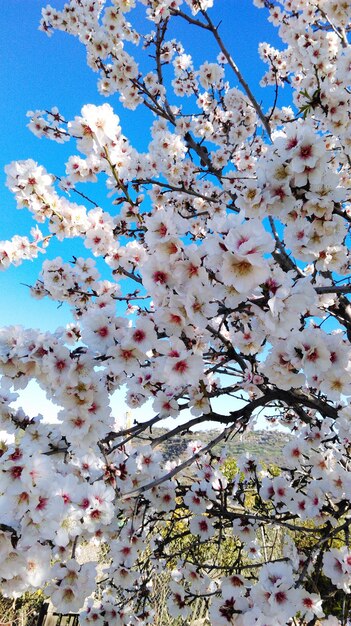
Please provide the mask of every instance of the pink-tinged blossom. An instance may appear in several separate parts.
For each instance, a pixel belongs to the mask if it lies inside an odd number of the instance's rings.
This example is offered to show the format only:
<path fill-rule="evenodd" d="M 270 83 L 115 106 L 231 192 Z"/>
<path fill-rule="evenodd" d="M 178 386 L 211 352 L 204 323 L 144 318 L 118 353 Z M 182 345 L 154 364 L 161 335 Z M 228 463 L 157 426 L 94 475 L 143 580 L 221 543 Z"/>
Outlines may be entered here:
<path fill-rule="evenodd" d="M 200 541 L 207 541 L 213 537 L 214 533 L 213 523 L 210 518 L 203 515 L 202 516 L 198 515 L 191 518 L 190 520 L 189 527 L 192 534 L 198 536 Z"/>
<path fill-rule="evenodd" d="M 203 373 L 203 363 L 200 355 L 182 353 L 184 354 L 176 354 L 170 353 L 165 363 L 165 373 L 171 387 L 176 387 L 179 385 L 187 385 L 190 383 L 198 382 Z"/>
<path fill-rule="evenodd" d="M 333 548 L 325 553 L 323 560 L 323 570 L 325 574 L 337 588 L 342 590 L 346 593 L 350 593 L 351 585 L 351 554 L 347 546 L 343 546 L 340 548 Z"/>
<path fill-rule="evenodd" d="M 181 617 L 185 620 L 189 615 L 191 610 L 189 605 L 186 599 L 186 594 L 184 588 L 180 585 L 173 581 L 170 584 L 170 595 L 167 601 L 167 606 L 169 614 L 173 617 Z"/>
<path fill-rule="evenodd" d="M 158 392 L 153 403 L 153 408 L 156 413 L 161 415 L 165 417 L 169 416 L 174 418 L 178 416 L 179 412 L 179 407 L 177 401 L 173 398 L 172 394 L 167 394 L 163 392 Z"/>
<path fill-rule="evenodd" d="M 313 593 L 309 593 L 303 590 L 300 590 L 300 594 L 299 601 L 301 608 L 301 614 L 305 620 L 310 621 L 315 617 L 320 618 L 324 617 L 324 613 L 322 609 L 322 601 L 319 595 Z"/>

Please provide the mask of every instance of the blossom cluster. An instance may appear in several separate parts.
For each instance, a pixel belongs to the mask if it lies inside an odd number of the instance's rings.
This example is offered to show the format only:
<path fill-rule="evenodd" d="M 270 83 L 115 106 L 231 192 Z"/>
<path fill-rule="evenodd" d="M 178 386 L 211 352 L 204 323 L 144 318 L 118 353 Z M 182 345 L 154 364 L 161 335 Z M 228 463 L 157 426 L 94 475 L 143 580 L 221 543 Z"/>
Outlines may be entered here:
<path fill-rule="evenodd" d="M 274 85 L 276 96 L 268 112 L 261 106 L 221 38 L 213 0 L 70 0 L 61 11 L 49 6 L 43 9 L 41 29 L 50 35 L 56 29 L 77 37 L 86 48 L 88 65 L 99 74 L 98 89 L 105 97 L 118 93 L 122 105 L 133 110 L 143 105 L 153 114 L 147 151 L 141 153 L 122 132 L 123 120 L 110 104 L 88 104 L 70 121 L 57 109 L 29 111 L 29 129 L 37 136 L 75 145 L 60 179 L 30 158 L 6 166 L 7 183 L 20 209 L 29 210 L 36 224 L 28 236 L 0 242 L 1 270 L 50 251 L 50 241 L 81 238 L 87 256 L 46 258 L 30 294 L 38 300 L 46 297 L 70 307 L 71 322 L 52 333 L 16 326 L 0 329 L 0 541 L 2 594 L 13 597 L 41 588 L 59 612 L 79 612 L 80 625 L 142 626 L 156 622 L 156 574 L 169 576 L 168 614 L 190 621 L 193 604 L 202 597 L 213 626 L 287 626 L 318 621 L 326 625 L 345 624 L 351 584 L 350 507 L 351 386 L 350 239 L 351 74 L 349 6 L 338 0 L 255 1 L 279 30 L 283 51 L 263 42 L 258 52 L 269 67 L 261 85 Z M 239 456 L 234 474 L 223 443 L 258 423 L 261 414 L 288 433 L 280 468 L 264 465 L 264 460 L 248 453 Z M 217 59 L 205 59 L 199 67 L 168 26 L 177 22 L 210 34 L 218 46 Z M 28 417 L 21 406 L 21 393 L 34 379 L 51 402 L 53 415 Z M 217 429 L 210 443 L 193 440 L 168 461 L 163 447 L 208 421 Z M 143 407 L 144 419 L 129 425 L 110 400 L 117 391 L 131 409 Z M 84 183 L 104 183 L 107 201 L 100 207 L 83 192 Z M 290 90 L 291 106 L 277 107 L 282 87 Z M 143 14 L 153 30 L 145 35 L 135 28 Z M 145 64 L 132 56 L 133 46 L 146 49 Z M 168 430 L 155 430 L 167 417 L 174 421 Z"/>

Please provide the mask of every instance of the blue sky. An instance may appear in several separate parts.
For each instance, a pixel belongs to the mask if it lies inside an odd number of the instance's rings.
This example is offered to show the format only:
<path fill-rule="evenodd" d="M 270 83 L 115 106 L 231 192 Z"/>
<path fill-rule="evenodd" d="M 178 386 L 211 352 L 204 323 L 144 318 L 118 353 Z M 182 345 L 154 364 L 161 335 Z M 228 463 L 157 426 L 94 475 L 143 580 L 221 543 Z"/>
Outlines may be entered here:
<path fill-rule="evenodd" d="M 97 93 L 96 76 L 86 65 L 84 48 L 76 38 L 56 31 L 50 39 L 38 29 L 43 0 L 13 0 L 2 3 L 0 15 L 1 36 L 0 43 L 0 83 L 3 96 L 0 101 L 0 128 L 1 140 L 0 163 L 0 205 L 1 209 L 0 240 L 10 238 L 15 234 L 27 235 L 34 224 L 26 210 L 17 211 L 13 197 L 5 187 L 4 166 L 11 161 L 30 158 L 45 166 L 48 171 L 60 175 L 64 174 L 64 163 L 68 156 L 75 153 L 74 143 L 61 145 L 34 137 L 26 127 L 28 110 L 58 107 L 68 120 L 79 114 L 84 103 L 100 104 L 107 101 Z M 250 0 L 217 0 L 213 17 L 215 23 L 221 22 L 220 30 L 237 63 L 259 99 L 263 98 L 268 106 L 272 94 L 257 87 L 265 68 L 257 56 L 257 44 L 263 40 L 277 43 L 275 30 L 266 20 L 265 12 L 254 8 Z M 37 261 L 29 262 L 0 273 L 1 306 L 0 311 L 0 326 L 14 324 L 52 329 L 69 321 L 69 312 L 65 306 L 59 308 L 52 302 L 31 300 L 28 289 L 20 283 L 33 283 L 38 275 L 43 255 Z M 150 120 L 139 109 L 135 112 L 125 111 L 115 96 L 108 100 L 120 116 L 123 130 L 138 150 L 146 149 L 149 139 L 147 125 Z M 206 32 L 202 40 L 194 38 L 194 30 L 177 21 L 175 29 L 171 34 L 181 39 L 186 49 L 190 48 L 196 66 L 205 60 L 215 61 L 218 51 Z M 48 252 L 49 259 L 59 255 L 69 261 L 68 249 L 76 255 L 86 253 L 81 243 L 75 240 L 68 246 L 56 244 Z M 108 201 L 100 192 L 98 197 L 105 210 L 109 210 Z M 53 0 L 51 5 L 62 9 L 63 0 Z M 139 20 L 144 32 L 153 26 Z M 233 77 L 233 87 L 237 83 Z"/>

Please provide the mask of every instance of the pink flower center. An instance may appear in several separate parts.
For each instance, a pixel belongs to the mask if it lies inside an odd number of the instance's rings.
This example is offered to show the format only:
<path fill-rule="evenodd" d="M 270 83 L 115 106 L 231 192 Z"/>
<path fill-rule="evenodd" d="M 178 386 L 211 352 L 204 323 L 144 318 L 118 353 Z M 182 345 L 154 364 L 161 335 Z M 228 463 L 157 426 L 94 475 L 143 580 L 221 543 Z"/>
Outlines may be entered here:
<path fill-rule="evenodd" d="M 107 336 L 109 332 L 107 326 L 103 326 L 105 327 L 102 327 L 96 331 L 99 336 L 103 338 Z"/>
<path fill-rule="evenodd" d="M 182 374 L 188 369 L 188 365 L 186 361 L 184 360 L 180 361 L 178 361 L 173 368 L 173 370 L 177 372 Z"/>
<path fill-rule="evenodd" d="M 153 279 L 155 283 L 164 284 L 167 282 L 167 275 L 165 272 L 161 271 L 155 271 L 153 275 Z"/>
<path fill-rule="evenodd" d="M 287 597 L 285 592 L 281 591 L 279 591 L 279 592 L 275 594 L 275 598 L 277 603 L 280 604 L 282 604 L 286 602 L 287 601 Z"/>
<path fill-rule="evenodd" d="M 311 156 L 313 152 L 311 144 L 306 146 L 303 146 L 300 148 L 299 155 L 301 159 L 307 159 Z"/>
<path fill-rule="evenodd" d="M 134 341 L 138 343 L 142 342 L 145 338 L 146 337 L 146 333 L 143 330 L 139 329 L 134 332 L 133 337 Z"/>

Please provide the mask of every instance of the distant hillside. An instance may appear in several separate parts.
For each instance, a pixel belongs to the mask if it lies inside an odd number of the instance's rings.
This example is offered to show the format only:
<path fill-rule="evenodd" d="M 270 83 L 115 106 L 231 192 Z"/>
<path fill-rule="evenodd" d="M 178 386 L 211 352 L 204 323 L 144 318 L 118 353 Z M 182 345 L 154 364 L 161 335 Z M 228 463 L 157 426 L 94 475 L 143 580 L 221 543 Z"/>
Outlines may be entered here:
<path fill-rule="evenodd" d="M 226 448 L 228 452 L 229 457 L 236 458 L 246 452 L 254 454 L 262 461 L 269 463 L 279 464 L 283 461 L 282 448 L 291 438 L 291 434 L 278 431 L 259 430 L 261 431 L 249 431 L 242 435 L 238 435 L 233 438 L 214 447 L 213 451 L 219 455 L 221 449 Z M 201 440 L 205 445 L 218 436 L 219 430 L 208 430 L 199 432 L 185 433 L 179 436 L 174 437 L 170 441 L 162 442 L 159 447 L 162 452 L 165 459 L 172 460 L 180 457 L 184 452 L 189 442 L 193 440 Z M 153 436 L 156 437 L 165 434 L 168 430 L 159 428 L 153 430 Z"/>

